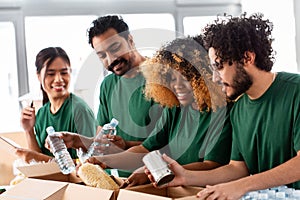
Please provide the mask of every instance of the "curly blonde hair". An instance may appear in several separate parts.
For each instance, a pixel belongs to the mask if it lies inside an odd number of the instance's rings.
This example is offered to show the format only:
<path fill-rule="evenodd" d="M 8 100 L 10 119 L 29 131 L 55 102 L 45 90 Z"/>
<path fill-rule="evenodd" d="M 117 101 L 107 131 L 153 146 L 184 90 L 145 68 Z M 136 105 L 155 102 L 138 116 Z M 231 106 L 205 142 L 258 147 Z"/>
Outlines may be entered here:
<path fill-rule="evenodd" d="M 221 91 L 221 87 L 212 82 L 212 74 L 208 67 L 208 62 L 207 51 L 202 46 L 202 39 L 200 35 L 195 37 L 178 38 L 161 47 L 152 58 L 147 59 L 140 68 L 146 80 L 145 90 L 144 91 L 146 98 L 151 99 L 159 103 L 163 106 L 171 107 L 180 105 L 180 104 L 176 96 L 170 87 L 171 74 L 172 70 L 176 70 L 182 74 L 190 83 L 193 90 L 194 97 L 200 111 L 206 110 L 207 111 L 213 110 L 214 111 L 218 108 L 226 105 L 226 95 Z"/>

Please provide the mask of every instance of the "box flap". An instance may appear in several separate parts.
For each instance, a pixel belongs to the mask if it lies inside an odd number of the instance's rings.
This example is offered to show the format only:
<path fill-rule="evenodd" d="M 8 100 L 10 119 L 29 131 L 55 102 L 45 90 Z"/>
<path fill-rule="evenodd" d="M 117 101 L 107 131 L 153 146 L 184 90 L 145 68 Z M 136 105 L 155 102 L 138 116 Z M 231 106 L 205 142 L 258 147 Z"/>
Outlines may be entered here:
<path fill-rule="evenodd" d="M 137 193 L 123 192 L 121 189 L 118 198 L 118 200 L 122 200 L 133 198 L 134 199 L 138 199 L 142 198 L 142 200 L 147 199 L 153 199 L 155 196 L 155 199 L 165 199 L 192 200 L 197 199 L 196 194 L 204 188 L 200 187 L 184 186 L 172 187 L 160 188 L 156 188 L 151 184 L 146 184 L 148 185 L 144 185 L 136 186 L 124 189 L 125 190 L 135 192 Z M 146 196 L 143 198 L 141 197 Z M 120 195 L 120 199 L 119 198 Z"/>
<path fill-rule="evenodd" d="M 5 193 L 1 194 L 0 199 L 12 199 L 10 200 L 17 199 L 32 199 L 39 200 L 50 199 L 54 199 L 52 198 L 57 196 L 53 195 L 62 189 L 67 187 L 68 183 L 62 182 L 50 181 L 34 179 L 27 178 L 15 186 L 5 192 Z"/>
<path fill-rule="evenodd" d="M 0 195 L 0 200 L 18 200 L 23 199 L 46 200 L 76 200 L 91 199 L 100 198 L 104 200 L 109 200 L 113 198 L 114 191 L 110 190 L 101 189 L 87 186 L 64 182 L 53 181 L 28 178 L 26 179 L 4 193 Z"/>
<path fill-rule="evenodd" d="M 173 198 L 178 198 L 190 196 L 197 196 L 195 195 L 203 189 L 202 187 L 183 186 L 179 186 L 177 187 L 168 187 L 167 190 L 167 196 Z"/>
<path fill-rule="evenodd" d="M 28 165 L 22 166 L 18 166 L 17 169 L 21 171 L 26 177 L 33 178 L 48 180 L 62 181 L 67 182 L 76 183 L 80 183 L 83 181 L 77 176 L 75 171 L 67 175 L 62 174 L 58 166 L 55 162 L 49 162 L 47 163 L 39 163 Z"/>
<path fill-rule="evenodd" d="M 17 148 L 21 146 L 19 145 L 12 140 L 3 136 L 0 136 L 0 149 L 4 150 L 9 153 L 15 156 L 15 148 Z"/>
<path fill-rule="evenodd" d="M 181 198 L 176 198 L 176 200 L 203 200 L 198 198 L 195 196 L 194 194 L 194 196 L 190 196 Z"/>
<path fill-rule="evenodd" d="M 39 163 L 28 165 L 22 166 L 18 166 L 17 169 L 21 171 L 25 176 L 30 177 L 35 177 L 48 175 L 52 174 L 61 173 L 59 167 L 56 162 L 49 162 L 47 163 Z"/>
<path fill-rule="evenodd" d="M 171 198 L 160 196 L 155 195 L 151 194 L 144 193 L 135 191 L 131 191 L 126 189 L 120 189 L 117 199 L 118 200 L 151 200 L 171 200 Z"/>
<path fill-rule="evenodd" d="M 70 183 L 66 189 L 65 193 L 63 197 L 63 200 L 74 200 L 93 199 L 98 199 L 109 200 L 112 196 L 114 192 L 115 191 L 109 190 L 96 188 L 87 186 L 74 184 Z"/>
<path fill-rule="evenodd" d="M 151 184 L 147 184 L 145 185 L 144 185 L 135 186 L 131 187 L 125 189 L 128 190 L 139 192 L 155 195 L 157 195 L 167 197 L 167 188 L 156 188 Z"/>

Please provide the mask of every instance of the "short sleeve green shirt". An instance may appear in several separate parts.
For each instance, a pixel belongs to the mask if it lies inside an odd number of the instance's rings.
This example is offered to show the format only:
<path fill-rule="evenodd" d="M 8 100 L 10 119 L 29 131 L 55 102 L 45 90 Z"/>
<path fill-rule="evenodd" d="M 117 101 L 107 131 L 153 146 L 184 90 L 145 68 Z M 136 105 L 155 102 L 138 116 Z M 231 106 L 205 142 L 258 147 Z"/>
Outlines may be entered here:
<path fill-rule="evenodd" d="M 178 106 L 171 109 L 165 109 L 161 118 L 158 122 L 157 125 L 149 137 L 143 142 L 143 146 L 150 151 L 160 149 L 164 152 L 168 152 L 170 156 L 182 165 L 205 160 L 209 160 L 217 162 L 221 164 L 228 164 L 230 157 L 232 136 L 231 135 L 231 128 L 228 112 L 226 107 L 220 109 L 216 112 L 200 112 L 195 110 L 190 106 L 180 108 Z"/>
<path fill-rule="evenodd" d="M 47 136 L 46 129 L 49 126 L 53 126 L 56 131 L 64 131 L 73 132 L 90 137 L 94 137 L 96 130 L 97 126 L 97 122 L 94 115 L 92 110 L 89 107 L 82 99 L 71 93 L 69 97 L 65 101 L 59 110 L 53 115 L 50 111 L 50 102 L 46 103 L 44 106 L 39 109 L 36 116 L 35 131 L 37 141 L 39 146 L 44 154 L 48 155 L 53 156 L 49 150 L 44 147 L 45 143 L 45 140 Z M 75 149 L 69 149 L 72 158 L 77 158 Z"/>
<path fill-rule="evenodd" d="M 109 74 L 103 81 L 100 88 L 100 94 L 99 101 L 100 101 L 97 118 L 99 125 L 102 126 L 107 123 L 109 123 L 112 118 L 116 118 L 119 122 L 117 129 L 117 135 L 121 136 L 124 140 L 131 141 L 143 141 L 150 133 L 154 127 L 157 120 L 161 115 L 162 109 L 159 105 L 155 103 L 151 100 L 146 100 L 143 92 L 145 81 L 144 77 L 140 74 L 139 74 L 133 78 L 126 78 L 113 74 Z"/>
<path fill-rule="evenodd" d="M 300 75 L 288 73 L 280 72 L 274 81 L 267 91 L 259 98 L 251 101 L 247 95 L 243 95 L 234 106 L 231 112 L 231 116 L 233 131 L 233 143 L 231 160 L 245 161 L 250 174 L 254 174 L 269 170 L 287 161 L 295 156 L 300 149 Z M 289 186 L 300 189 L 300 183 L 299 180 Z"/>

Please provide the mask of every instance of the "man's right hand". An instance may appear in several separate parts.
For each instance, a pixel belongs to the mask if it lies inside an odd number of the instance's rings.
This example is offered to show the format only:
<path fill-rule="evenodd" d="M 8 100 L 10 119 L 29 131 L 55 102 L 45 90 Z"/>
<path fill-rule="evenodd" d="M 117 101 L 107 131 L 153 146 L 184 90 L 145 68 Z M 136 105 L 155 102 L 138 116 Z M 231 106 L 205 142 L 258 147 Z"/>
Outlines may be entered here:
<path fill-rule="evenodd" d="M 181 165 L 171 158 L 169 157 L 165 154 L 163 154 L 163 158 L 168 164 L 168 166 L 171 170 L 174 173 L 175 177 L 172 181 L 167 184 L 162 186 L 163 187 L 167 187 L 184 185 L 185 181 L 185 175 L 187 170 L 182 167 Z M 155 187 L 158 187 L 152 175 L 149 170 L 145 167 L 145 172 L 148 177 Z"/>
<path fill-rule="evenodd" d="M 94 138 L 84 138 L 90 140 L 90 143 L 86 145 L 84 145 L 82 136 L 78 135 L 80 134 L 69 132 L 56 132 L 58 137 L 62 139 L 63 139 L 64 142 L 67 148 L 73 148 L 75 149 L 82 148 L 85 152 L 91 143 L 92 143 L 93 139 Z M 46 139 L 45 146 L 46 148 L 50 150 L 49 139 L 49 135 Z"/>
<path fill-rule="evenodd" d="M 98 157 L 92 157 L 88 158 L 86 162 L 88 162 L 92 164 L 96 164 L 100 166 L 101 168 L 106 169 L 108 166 L 104 163 L 100 161 L 101 156 L 96 156 Z"/>

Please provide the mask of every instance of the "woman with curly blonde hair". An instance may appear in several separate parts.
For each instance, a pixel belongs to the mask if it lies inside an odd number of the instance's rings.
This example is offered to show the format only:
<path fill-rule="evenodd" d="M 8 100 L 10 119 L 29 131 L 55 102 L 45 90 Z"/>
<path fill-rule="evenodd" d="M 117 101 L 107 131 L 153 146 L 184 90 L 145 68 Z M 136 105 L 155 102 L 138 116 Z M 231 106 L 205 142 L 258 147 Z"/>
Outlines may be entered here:
<path fill-rule="evenodd" d="M 165 108 L 160 119 L 157 121 L 156 126 L 148 138 L 142 144 L 129 149 L 124 153 L 105 156 L 90 160 L 92 163 L 118 168 L 135 168 L 141 166 L 141 158 L 148 152 L 159 149 L 161 152 L 166 153 L 188 169 L 195 170 L 203 170 L 212 169 L 228 163 L 230 158 L 231 146 L 231 128 L 228 115 L 227 102 L 221 88 L 213 83 L 211 73 L 208 69 L 207 51 L 201 46 L 202 42 L 201 37 L 197 37 L 177 38 L 164 46 L 150 59 L 144 62 L 140 69 L 144 76 L 146 81 L 145 90 L 145 96 L 157 102 Z M 141 168 L 133 173 L 125 182 L 130 186 L 143 184 L 148 181 L 147 177 Z M 132 162 L 128 160 L 130 156 L 133 156 Z M 140 153 L 135 155 L 128 153 Z"/>
<path fill-rule="evenodd" d="M 143 147 L 150 151 L 166 147 L 168 154 L 182 165 L 188 165 L 190 169 L 211 169 L 227 163 L 229 161 L 231 148 L 231 126 L 229 120 L 228 112 L 231 106 L 227 106 L 227 101 L 219 85 L 213 83 L 211 72 L 208 67 L 208 62 L 207 52 L 202 46 L 202 39 L 200 35 L 196 37 L 178 38 L 165 45 L 150 59 L 149 59 L 142 65 L 141 70 L 146 80 L 145 93 L 146 97 L 155 101 L 166 107 L 161 118 L 152 134 L 142 143 Z"/>
<path fill-rule="evenodd" d="M 221 90 L 220 86 L 212 82 L 212 75 L 208 68 L 207 51 L 203 49 L 201 35 L 193 38 L 189 37 L 184 39 L 177 39 L 162 47 L 153 58 L 147 60 L 142 67 L 142 72 L 146 80 L 145 94 L 149 99 L 153 99 L 162 105 L 167 107 L 180 106 L 180 101 L 170 86 L 171 82 L 171 74 L 175 71 L 179 72 L 190 84 L 193 91 L 195 102 L 199 108 L 200 111 L 206 110 L 207 112 L 211 110 L 216 111 L 217 107 L 222 107 L 226 105 L 225 95 Z"/>

